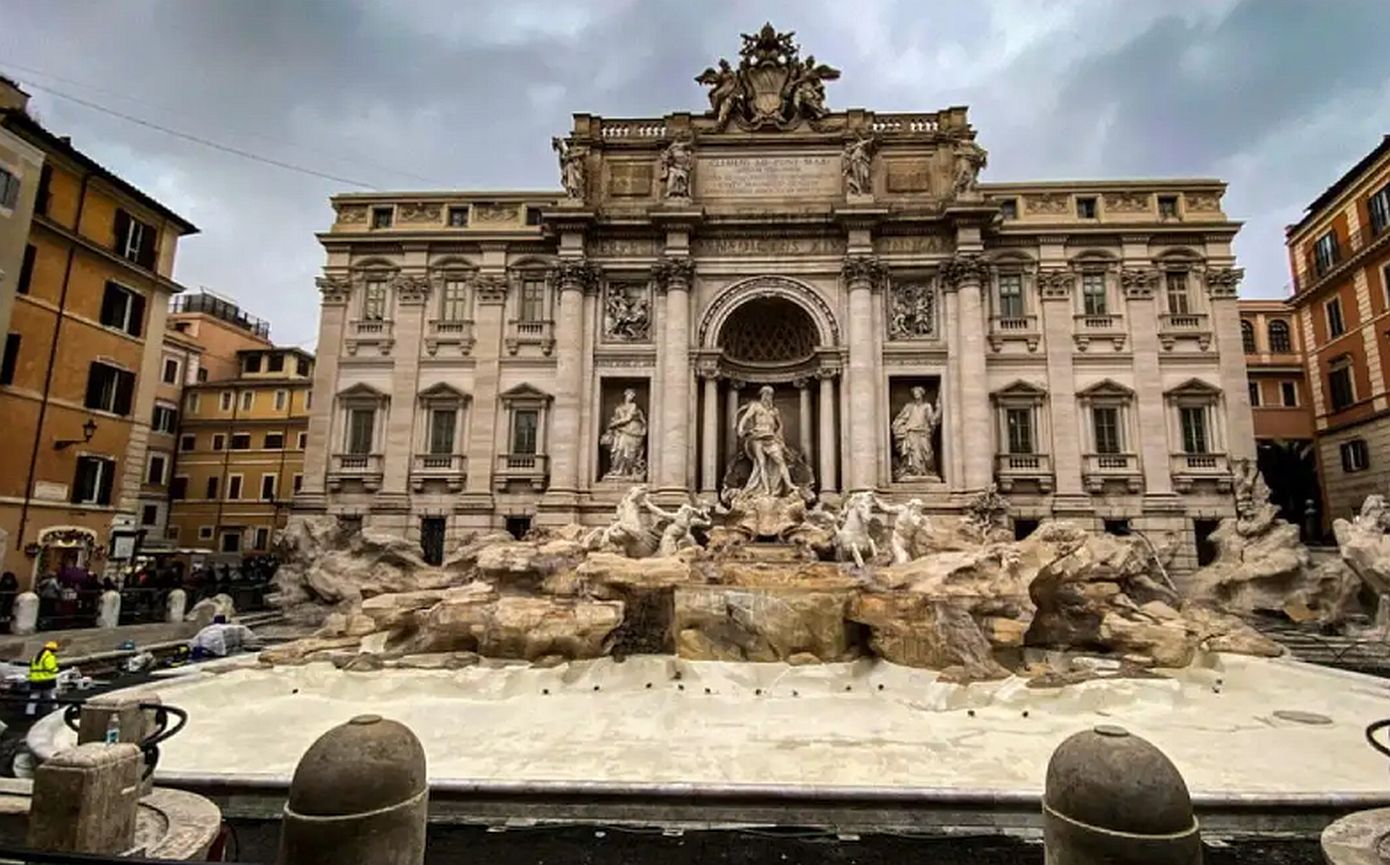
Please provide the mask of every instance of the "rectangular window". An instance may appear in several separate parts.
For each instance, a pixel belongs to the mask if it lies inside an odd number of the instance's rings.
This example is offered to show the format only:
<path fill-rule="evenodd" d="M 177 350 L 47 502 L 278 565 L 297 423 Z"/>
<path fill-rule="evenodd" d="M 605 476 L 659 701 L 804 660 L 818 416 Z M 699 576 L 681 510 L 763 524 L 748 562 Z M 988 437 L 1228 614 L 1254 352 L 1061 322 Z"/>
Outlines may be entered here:
<path fill-rule="evenodd" d="M 452 409 L 435 409 L 431 411 L 430 422 L 429 453 L 439 455 L 450 454 L 454 453 L 454 441 L 456 417 L 456 411 Z"/>
<path fill-rule="evenodd" d="M 371 279 L 366 282 L 363 289 L 362 319 L 366 321 L 384 321 L 386 314 L 387 283 L 382 279 Z"/>
<path fill-rule="evenodd" d="M 177 410 L 169 406 L 163 405 L 156 405 L 153 412 L 152 427 L 153 431 L 168 434 L 175 434 L 177 427 Z"/>
<path fill-rule="evenodd" d="M 41 171 L 35 204 L 35 214 L 48 215 L 49 211 L 50 198 L 53 169 L 51 164 L 43 164 Z"/>
<path fill-rule="evenodd" d="M 207 382 L 208 380 L 208 369 L 200 367 L 196 373 L 196 381 L 200 383 Z"/>
<path fill-rule="evenodd" d="M 1095 197 L 1076 197 L 1076 214 L 1078 218 L 1085 219 L 1093 219 L 1097 218 L 1097 201 Z"/>
<path fill-rule="evenodd" d="M 248 374 L 260 372 L 262 357 L 259 353 L 254 353 L 243 356 L 243 371 Z"/>
<path fill-rule="evenodd" d="M 539 416 L 537 411 L 533 409 L 516 410 L 513 419 L 512 454 L 536 454 L 538 443 L 537 437 Z"/>
<path fill-rule="evenodd" d="M 20 187 L 20 179 L 5 169 L 0 167 L 0 207 L 7 209 L 13 209 L 17 200 Z"/>
<path fill-rule="evenodd" d="M 305 450 L 307 443 L 307 432 L 298 432 L 296 440 L 296 450 Z"/>
<path fill-rule="evenodd" d="M 199 393 L 193 392 L 188 395 L 187 400 L 187 409 L 190 413 L 195 414 L 199 413 L 201 401 Z"/>
<path fill-rule="evenodd" d="M 1204 454 L 1209 453 L 1205 407 L 1183 407 L 1179 410 L 1184 452 L 1190 454 Z"/>
<path fill-rule="evenodd" d="M 1173 315 L 1187 315 L 1191 313 L 1190 296 L 1189 297 L 1187 274 L 1182 271 L 1171 271 L 1166 273 L 1165 282 L 1168 312 Z"/>
<path fill-rule="evenodd" d="M 378 207 L 371 210 L 371 216 L 372 220 L 371 225 L 373 229 L 391 228 L 393 220 L 393 208 L 389 207 Z"/>
<path fill-rule="evenodd" d="M 277 478 L 275 474 L 262 474 L 261 481 L 260 498 L 263 500 L 274 500 L 276 495 L 276 484 Z"/>
<path fill-rule="evenodd" d="M 265 527 L 259 527 L 255 529 L 254 542 L 254 549 L 259 550 L 264 550 L 268 548 L 269 542 L 269 529 Z"/>
<path fill-rule="evenodd" d="M 103 363 L 94 361 L 90 364 L 88 380 L 84 404 L 87 408 L 105 411 L 124 416 L 130 415 L 135 378 L 134 374 Z"/>
<path fill-rule="evenodd" d="M 1297 383 L 1294 381 L 1285 381 L 1281 383 L 1281 392 L 1282 402 L 1285 407 L 1297 407 L 1298 403 L 1298 396 Z"/>
<path fill-rule="evenodd" d="M 304 411 L 311 411 L 313 399 L 313 392 L 311 390 L 304 393 L 303 404 Z"/>
<path fill-rule="evenodd" d="M 441 305 L 440 320 L 447 322 L 458 322 L 465 321 L 469 315 L 466 307 L 467 287 L 463 280 L 447 280 L 443 286 Z"/>
<path fill-rule="evenodd" d="M 37 253 L 37 247 L 33 245 L 27 245 L 25 251 L 16 290 L 20 294 L 29 294 Z"/>
<path fill-rule="evenodd" d="M 522 280 L 519 313 L 519 320 L 529 322 L 538 322 L 544 320 L 545 283 L 544 278 L 534 277 L 527 277 Z"/>
<path fill-rule="evenodd" d="M 242 537 L 239 529 L 231 529 L 223 532 L 221 538 L 220 551 L 226 553 L 233 553 L 240 552 Z"/>
<path fill-rule="evenodd" d="M 196 450 L 196 434 L 186 434 L 180 437 L 180 450 L 185 452 Z"/>
<path fill-rule="evenodd" d="M 267 450 L 278 450 L 283 449 L 284 443 L 284 437 L 283 433 L 276 432 L 274 433 L 265 433 L 262 447 Z"/>
<path fill-rule="evenodd" d="M 243 479 L 242 475 L 228 475 L 227 492 L 226 498 L 229 500 L 238 500 L 241 498 Z"/>
<path fill-rule="evenodd" d="M 162 454 L 151 454 L 149 458 L 146 483 L 152 485 L 163 485 L 165 481 L 166 459 Z"/>
<path fill-rule="evenodd" d="M 276 390 L 274 396 L 274 411 L 284 411 L 288 402 L 288 392 L 284 390 Z"/>
<path fill-rule="evenodd" d="M 167 384 L 177 384 L 179 372 L 179 364 L 177 360 L 170 358 L 164 359 L 161 380 Z"/>
<path fill-rule="evenodd" d="M 1105 279 L 1105 273 L 1089 272 L 1082 275 L 1082 288 L 1083 310 L 1086 315 L 1105 315 L 1107 311 L 1107 303 Z"/>
<path fill-rule="evenodd" d="M 280 353 L 273 353 L 268 357 L 266 367 L 267 372 L 282 372 L 284 369 L 284 355 Z"/>
<path fill-rule="evenodd" d="M 1343 471 L 1348 473 L 1362 471 L 1369 467 L 1369 449 L 1366 442 L 1361 439 L 1355 439 L 1344 443 L 1339 447 Z"/>
<path fill-rule="evenodd" d="M 121 330 L 135 337 L 141 336 L 145 306 L 145 297 L 113 282 L 106 282 L 100 313 L 100 321 L 102 325 Z"/>
<path fill-rule="evenodd" d="M 76 465 L 71 497 L 72 503 L 104 505 L 110 504 L 115 472 L 115 461 L 107 458 L 90 456 L 79 456 L 76 461 Z"/>
<path fill-rule="evenodd" d="M 450 227 L 461 228 L 468 226 L 469 218 L 469 210 L 467 206 L 448 207 L 448 224 Z"/>
<path fill-rule="evenodd" d="M 121 209 L 117 209 L 114 220 L 114 247 L 117 254 L 147 269 L 153 269 L 155 265 L 155 250 L 157 233 L 154 227 L 134 218 L 127 212 Z"/>
<path fill-rule="evenodd" d="M 1330 400 L 1333 410 L 1343 410 L 1355 402 L 1355 398 L 1351 368 L 1349 363 L 1344 363 L 1343 365 L 1330 369 L 1328 375 Z"/>
<path fill-rule="evenodd" d="M 251 448 L 251 435 L 248 433 L 232 433 L 230 441 L 230 446 L 231 450 L 247 450 Z"/>
<path fill-rule="evenodd" d="M 348 454 L 370 454 L 374 443 L 375 409 L 353 409 L 348 412 L 347 449 Z"/>
<path fill-rule="evenodd" d="M 1314 247 L 1314 262 L 1317 275 L 1322 275 L 1332 268 L 1340 258 L 1338 239 L 1335 231 L 1329 231 L 1316 240 Z"/>
<path fill-rule="evenodd" d="M 234 396 L 231 391 L 222 391 L 219 396 L 219 407 L 221 411 L 226 412 L 232 409 L 234 402 Z"/>
<path fill-rule="evenodd" d="M 1179 205 L 1177 196 L 1169 196 L 1159 195 L 1157 199 L 1159 215 L 1161 219 L 1176 219 L 1179 215 Z"/>
<path fill-rule="evenodd" d="M 1387 184 L 1371 196 L 1368 203 L 1372 233 L 1378 235 L 1390 227 L 1390 184 Z"/>
<path fill-rule="evenodd" d="M 248 390 L 242 392 L 240 398 L 240 411 L 244 412 L 248 412 L 252 410 L 254 404 L 255 392 Z"/>
<path fill-rule="evenodd" d="M 525 224 L 528 226 L 538 226 L 542 224 L 542 212 L 540 208 L 527 206 L 525 209 Z"/>
<path fill-rule="evenodd" d="M 1032 425 L 1032 410 L 1027 408 L 1008 408 L 1006 412 L 1006 423 L 1009 453 L 1014 454 L 1030 454 L 1034 452 L 1034 441 Z"/>
<path fill-rule="evenodd" d="M 188 476 L 176 476 L 171 480 L 169 494 L 171 500 L 180 501 L 185 499 L 187 495 L 188 480 Z"/>
<path fill-rule="evenodd" d="M 202 540 L 207 540 L 213 537 L 213 526 L 200 526 L 198 530 L 198 537 Z"/>
<path fill-rule="evenodd" d="M 1015 273 L 1005 273 L 998 276 L 999 316 L 1003 318 L 1018 318 L 1024 315 L 1022 275 Z"/>
<path fill-rule="evenodd" d="M 1252 407 L 1259 407 L 1261 403 L 1261 393 L 1259 383 L 1255 381 L 1248 382 L 1249 402 Z"/>
<path fill-rule="evenodd" d="M 1325 303 L 1325 311 L 1329 336 L 1331 338 L 1335 338 L 1345 333 L 1345 325 L 1339 298 L 1333 298 Z"/>
<path fill-rule="evenodd" d="M 301 489 L 302 486 L 303 474 L 294 474 L 292 477 L 292 489 L 294 493 L 298 493 Z"/>
<path fill-rule="evenodd" d="M 1119 409 L 1115 407 L 1093 407 L 1092 414 L 1095 452 L 1099 454 L 1120 454 L 1122 447 L 1119 424 Z"/>
<path fill-rule="evenodd" d="M 218 498 L 219 484 L 219 476 L 211 476 L 207 478 L 205 489 L 205 498 L 209 500 L 214 500 Z"/>
<path fill-rule="evenodd" d="M 141 519 L 141 524 L 146 526 L 157 525 L 158 521 L 158 505 L 147 504 L 142 506 Z"/>
<path fill-rule="evenodd" d="M 1002 219 L 1007 220 L 1016 220 L 1018 217 L 1018 203 L 1016 198 L 1006 198 L 999 201 L 1000 214 Z"/>
<path fill-rule="evenodd" d="M 296 371 L 298 376 L 305 377 L 309 375 L 310 367 L 307 359 L 300 357 L 296 359 Z"/>
<path fill-rule="evenodd" d="M 225 447 L 225 434 L 212 434 L 211 449 L 214 451 L 222 451 Z"/>
<path fill-rule="evenodd" d="M 7 333 L 5 342 L 3 360 L 0 364 L 0 385 L 13 384 L 21 341 L 21 335 L 17 333 Z"/>

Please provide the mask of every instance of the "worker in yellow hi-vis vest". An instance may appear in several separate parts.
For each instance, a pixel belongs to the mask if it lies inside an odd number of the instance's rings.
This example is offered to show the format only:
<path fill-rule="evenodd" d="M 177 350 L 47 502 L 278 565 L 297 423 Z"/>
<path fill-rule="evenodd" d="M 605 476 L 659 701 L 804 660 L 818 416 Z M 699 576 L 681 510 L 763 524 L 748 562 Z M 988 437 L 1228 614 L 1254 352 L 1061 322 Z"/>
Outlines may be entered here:
<path fill-rule="evenodd" d="M 31 661 L 28 676 L 30 697 L 25 713 L 31 716 L 44 714 L 52 703 L 59 673 L 59 667 L 57 655 L 58 643 L 48 640 Z"/>

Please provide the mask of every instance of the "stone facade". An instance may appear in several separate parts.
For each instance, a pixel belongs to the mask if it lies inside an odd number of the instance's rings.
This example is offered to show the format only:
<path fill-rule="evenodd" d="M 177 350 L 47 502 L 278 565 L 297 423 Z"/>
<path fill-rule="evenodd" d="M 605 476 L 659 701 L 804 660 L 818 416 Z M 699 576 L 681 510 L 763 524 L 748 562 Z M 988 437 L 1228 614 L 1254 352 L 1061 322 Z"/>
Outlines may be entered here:
<path fill-rule="evenodd" d="M 747 35 L 740 63 L 706 70 L 712 110 L 636 120 L 576 115 L 571 135 L 556 142 L 564 190 L 556 193 L 354 193 L 333 198 L 337 221 L 318 237 L 326 250 L 313 417 L 299 508 L 361 518 L 365 525 L 450 543 L 478 529 L 601 521 L 633 482 L 647 482 L 659 502 L 715 498 L 736 448 L 734 431 L 748 403 L 770 385 L 789 448 L 823 501 L 871 488 L 889 500 L 922 499 L 928 512 L 956 512 L 991 483 L 1007 493 L 1018 525 L 1058 515 L 1092 527 L 1174 534 L 1176 570 L 1193 568 L 1198 536 L 1232 513 L 1230 460 L 1254 454 L 1231 244 L 1238 227 L 1221 212 L 1222 183 L 1214 180 L 987 184 L 976 180 L 987 159 L 963 108 L 913 114 L 826 110 L 823 85 L 840 73 L 804 60 L 782 33 Z M 630 390 L 647 426 L 643 472 L 612 478 L 610 423 Z"/>

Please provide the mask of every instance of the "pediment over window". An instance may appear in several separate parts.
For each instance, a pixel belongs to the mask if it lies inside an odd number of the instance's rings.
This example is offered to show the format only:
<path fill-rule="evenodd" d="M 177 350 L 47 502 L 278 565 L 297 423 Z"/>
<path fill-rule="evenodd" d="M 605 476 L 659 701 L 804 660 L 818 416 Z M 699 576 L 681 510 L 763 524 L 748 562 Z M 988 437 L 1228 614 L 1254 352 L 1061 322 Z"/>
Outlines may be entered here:
<path fill-rule="evenodd" d="M 499 398 L 505 402 L 534 401 L 548 402 L 552 399 L 550 395 L 528 383 L 521 383 L 499 394 Z"/>
<path fill-rule="evenodd" d="M 448 401 L 465 402 L 471 399 L 469 395 L 446 383 L 438 382 L 420 391 L 418 397 L 423 401 Z"/>
<path fill-rule="evenodd" d="M 387 400 L 387 394 L 365 383 L 358 383 L 341 390 L 337 395 L 339 399 L 348 400 Z"/>
<path fill-rule="evenodd" d="M 1128 399 L 1133 397 L 1134 393 L 1131 389 L 1111 379 L 1104 379 L 1078 392 L 1078 396 L 1093 398 L 1121 398 Z"/>
<path fill-rule="evenodd" d="M 1016 380 L 1008 385 L 993 392 L 991 396 L 997 399 L 1027 399 L 1040 401 L 1047 396 L 1047 390 L 1037 385 L 1023 380 Z"/>
<path fill-rule="evenodd" d="M 1170 397 L 1192 397 L 1217 398 L 1222 394 L 1222 390 L 1200 379 L 1193 378 L 1167 391 L 1166 395 Z"/>

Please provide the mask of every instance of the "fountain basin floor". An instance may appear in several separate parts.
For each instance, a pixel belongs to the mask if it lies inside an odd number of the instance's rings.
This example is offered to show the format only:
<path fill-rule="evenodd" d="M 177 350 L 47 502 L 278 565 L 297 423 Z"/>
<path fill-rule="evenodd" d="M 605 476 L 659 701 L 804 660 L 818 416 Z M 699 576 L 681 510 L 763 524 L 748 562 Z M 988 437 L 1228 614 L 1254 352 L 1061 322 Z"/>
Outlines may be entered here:
<path fill-rule="evenodd" d="M 378 713 L 411 726 L 426 748 L 430 777 L 438 790 L 627 790 L 673 785 L 694 796 L 700 790 L 818 795 L 864 793 L 883 800 L 924 797 L 1036 804 L 1048 758 L 1064 737 L 1097 724 L 1119 724 L 1155 743 L 1176 763 L 1199 804 L 1263 802 L 1284 807 L 1313 803 L 1346 809 L 1390 801 L 1390 774 L 1363 738 L 1366 724 L 1390 714 L 1390 682 L 1296 662 L 1220 655 L 1164 679 L 1100 680 L 1058 689 L 1029 689 L 1020 678 L 965 686 L 940 683 L 935 673 L 874 661 L 818 666 L 690 662 L 660 655 L 578 662 L 547 669 L 518 665 L 486 665 L 454 671 L 394 670 L 354 673 L 319 664 L 300 667 L 235 667 L 141 686 L 190 713 L 188 728 L 164 745 L 158 776 L 166 783 L 284 788 L 300 756 L 323 731 L 361 713 Z M 37 724 L 30 742 L 41 754 L 72 739 L 56 715 Z"/>

